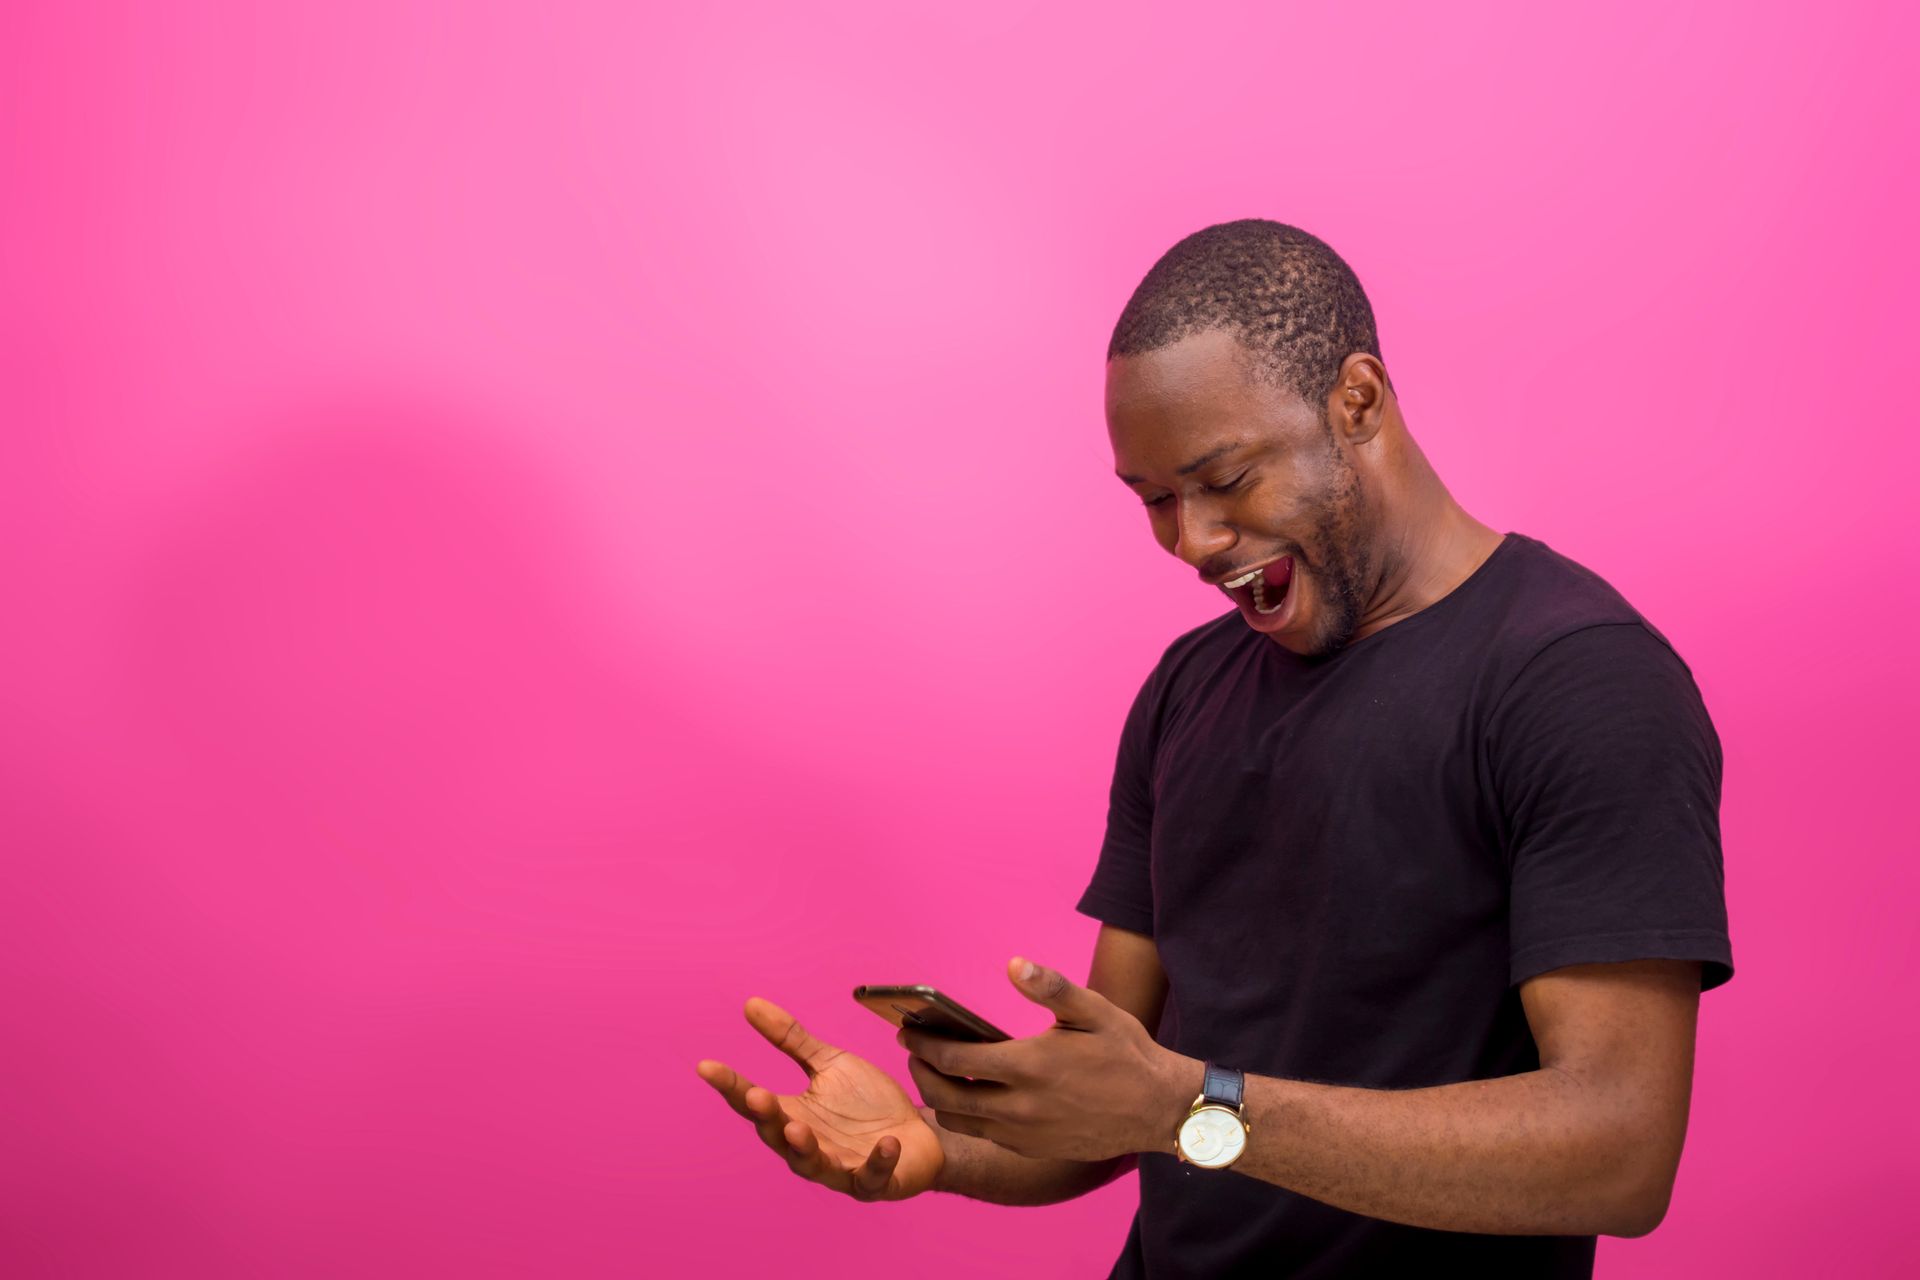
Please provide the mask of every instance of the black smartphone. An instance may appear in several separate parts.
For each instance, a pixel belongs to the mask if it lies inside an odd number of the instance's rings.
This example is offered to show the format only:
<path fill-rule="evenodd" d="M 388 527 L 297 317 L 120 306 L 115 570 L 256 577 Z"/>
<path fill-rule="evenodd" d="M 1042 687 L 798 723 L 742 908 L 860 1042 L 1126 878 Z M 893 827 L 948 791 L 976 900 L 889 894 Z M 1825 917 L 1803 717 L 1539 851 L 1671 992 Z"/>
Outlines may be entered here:
<path fill-rule="evenodd" d="M 909 1027 L 960 1040 L 983 1043 L 1010 1040 L 1009 1035 L 930 985 L 861 985 L 853 989 L 854 999 L 896 1026 Z"/>

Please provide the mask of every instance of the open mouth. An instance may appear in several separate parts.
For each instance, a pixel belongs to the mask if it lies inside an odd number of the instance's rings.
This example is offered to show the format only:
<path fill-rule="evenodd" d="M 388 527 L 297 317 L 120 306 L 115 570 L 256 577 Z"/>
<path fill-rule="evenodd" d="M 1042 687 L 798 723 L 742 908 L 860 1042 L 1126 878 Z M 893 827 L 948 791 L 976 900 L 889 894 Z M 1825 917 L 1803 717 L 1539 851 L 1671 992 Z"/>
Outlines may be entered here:
<path fill-rule="evenodd" d="M 1225 588 L 1243 610 L 1264 617 L 1273 617 L 1286 608 L 1290 597 L 1293 572 L 1293 559 L 1289 556 L 1266 565 L 1248 580 L 1239 585 Z"/>

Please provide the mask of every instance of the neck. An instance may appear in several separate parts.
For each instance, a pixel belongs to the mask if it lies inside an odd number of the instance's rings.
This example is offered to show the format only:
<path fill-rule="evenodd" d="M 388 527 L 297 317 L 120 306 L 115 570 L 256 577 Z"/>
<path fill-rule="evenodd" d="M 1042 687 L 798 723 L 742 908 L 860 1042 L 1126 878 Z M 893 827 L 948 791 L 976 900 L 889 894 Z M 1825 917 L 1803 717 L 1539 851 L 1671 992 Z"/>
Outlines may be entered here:
<path fill-rule="evenodd" d="M 1501 542 L 1503 534 L 1474 518 L 1456 502 L 1408 436 L 1407 475 L 1385 495 L 1388 512 L 1400 511 L 1400 519 L 1389 519 L 1386 535 L 1378 546 L 1379 576 L 1372 599 L 1352 639 L 1358 640 L 1422 610 L 1449 594 L 1477 569 Z"/>

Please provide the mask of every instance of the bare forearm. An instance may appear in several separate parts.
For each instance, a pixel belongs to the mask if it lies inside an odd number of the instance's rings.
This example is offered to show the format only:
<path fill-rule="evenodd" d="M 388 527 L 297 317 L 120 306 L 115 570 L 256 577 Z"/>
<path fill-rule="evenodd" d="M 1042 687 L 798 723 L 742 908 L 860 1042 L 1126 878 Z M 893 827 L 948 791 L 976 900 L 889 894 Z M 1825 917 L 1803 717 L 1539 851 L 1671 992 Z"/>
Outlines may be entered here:
<path fill-rule="evenodd" d="M 1411 1090 L 1356 1089 L 1247 1074 L 1244 1099 L 1250 1132 L 1247 1150 L 1227 1171 L 1254 1177 L 1352 1212 L 1431 1229 L 1508 1234 L 1643 1234 L 1656 1225 L 1666 1206 L 1658 1153 L 1650 1154 L 1631 1099 L 1557 1069 L 1548 1068 L 1512 1076 Z M 1204 1064 L 1191 1061 L 1176 1084 L 1188 1103 L 1198 1092 Z"/>
<path fill-rule="evenodd" d="M 1036 1206 L 1062 1202 L 1089 1193 L 1135 1167 L 1137 1157 L 1131 1153 L 1100 1162 L 1028 1158 L 986 1140 L 952 1132 L 939 1126 L 932 1109 L 921 1105 L 916 1110 L 939 1137 L 946 1161 L 933 1189 L 983 1201 L 1010 1206 Z"/>

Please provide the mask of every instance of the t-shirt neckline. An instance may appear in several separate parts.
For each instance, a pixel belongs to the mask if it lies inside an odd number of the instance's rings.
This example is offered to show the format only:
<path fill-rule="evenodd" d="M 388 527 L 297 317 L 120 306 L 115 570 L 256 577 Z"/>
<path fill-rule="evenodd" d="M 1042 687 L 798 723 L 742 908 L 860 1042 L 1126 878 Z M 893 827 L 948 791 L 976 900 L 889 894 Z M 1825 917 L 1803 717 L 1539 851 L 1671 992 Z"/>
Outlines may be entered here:
<path fill-rule="evenodd" d="M 1377 640 L 1417 625 L 1432 615 L 1459 608 L 1455 602 L 1469 593 L 1476 583 L 1488 576 L 1490 570 L 1510 548 L 1529 538 L 1517 531 L 1506 530 L 1498 544 L 1471 573 L 1446 594 L 1410 616 L 1344 646 L 1330 654 L 1314 657 L 1299 655 L 1259 633 L 1254 633 L 1264 645 L 1276 651 L 1281 659 L 1309 669 L 1318 669 L 1333 665 L 1346 655 L 1369 647 Z"/>

